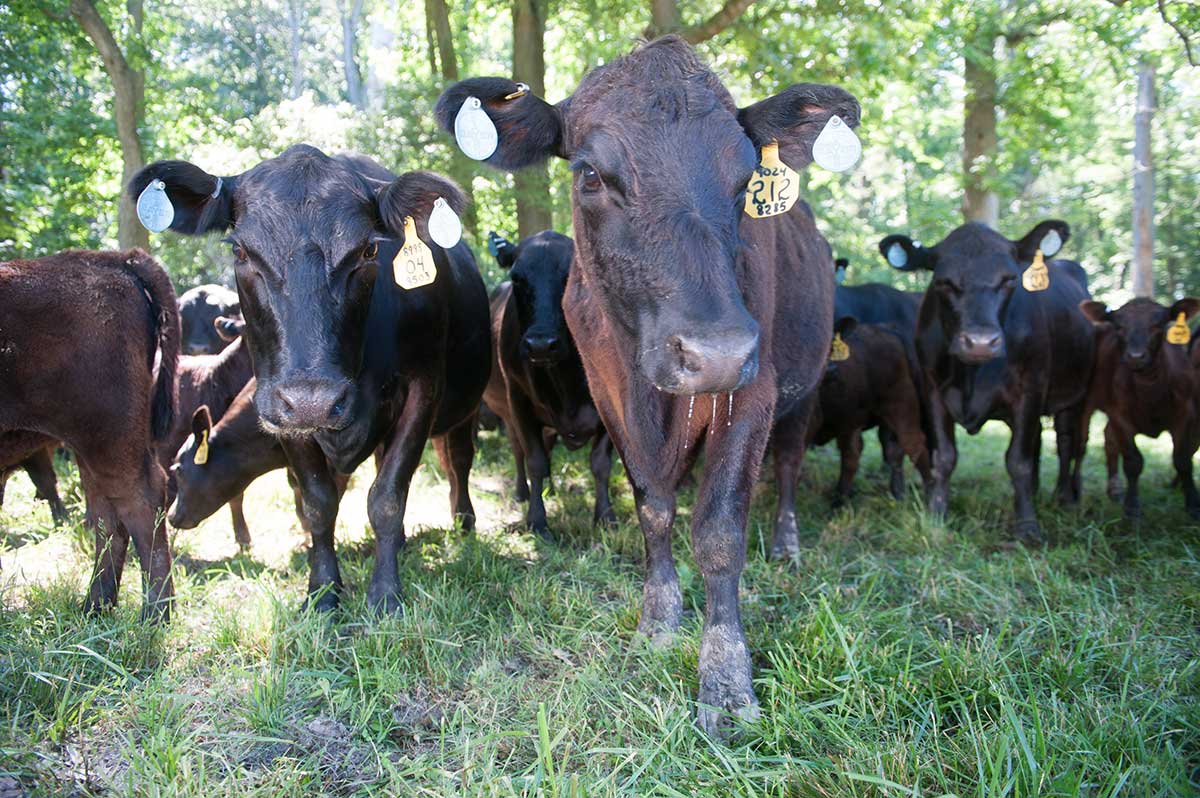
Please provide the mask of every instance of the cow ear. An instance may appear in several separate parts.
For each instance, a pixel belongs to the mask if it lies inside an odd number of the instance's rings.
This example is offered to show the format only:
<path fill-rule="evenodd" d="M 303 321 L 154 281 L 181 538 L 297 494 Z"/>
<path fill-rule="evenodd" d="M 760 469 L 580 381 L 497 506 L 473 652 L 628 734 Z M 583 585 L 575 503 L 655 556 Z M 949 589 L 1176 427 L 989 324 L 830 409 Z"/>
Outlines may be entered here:
<path fill-rule="evenodd" d="M 881 253 L 892 267 L 902 271 L 915 271 L 923 269 L 932 269 L 935 261 L 932 251 L 914 242 L 907 236 L 894 234 L 886 237 L 879 243 L 879 249 Z"/>
<path fill-rule="evenodd" d="M 500 267 L 506 270 L 510 270 L 515 262 L 517 247 L 508 240 L 498 235 L 494 231 L 489 233 L 488 240 L 488 248 Z"/>
<path fill-rule="evenodd" d="M 174 214 L 167 228 L 181 234 L 199 235 L 214 231 L 225 231 L 234 225 L 233 198 L 237 176 L 217 177 L 188 162 L 175 160 L 154 162 L 140 170 L 131 180 L 127 187 L 127 194 L 136 202 L 152 182 L 160 181 Z"/>
<path fill-rule="evenodd" d="M 1200 299 L 1193 297 L 1185 297 L 1172 305 L 1169 311 L 1170 319 L 1174 320 L 1178 318 L 1179 314 L 1184 314 L 1186 320 L 1191 320 L 1200 310 Z"/>
<path fill-rule="evenodd" d="M 403 234 L 405 217 L 412 217 L 422 226 L 427 223 L 436 201 L 441 197 L 456 214 L 461 215 L 467 201 L 461 189 L 450 179 L 431 172 L 414 171 L 405 173 L 380 189 L 378 199 L 380 217 L 385 228 L 394 235 Z"/>
<path fill-rule="evenodd" d="M 858 126 L 861 112 L 859 103 L 853 95 L 838 87 L 828 85 L 807 83 L 793 85 L 773 96 L 738 111 L 738 120 L 757 149 L 774 141 L 779 142 L 779 154 L 782 161 L 795 170 L 803 169 L 813 162 L 813 145 L 832 116 L 836 116 L 851 129 Z"/>
<path fill-rule="evenodd" d="M 191 429 L 193 435 L 200 441 L 203 433 L 211 432 L 212 426 L 211 414 L 207 405 L 201 405 L 194 413 L 192 418 Z"/>
<path fill-rule="evenodd" d="M 1051 258 L 1058 254 L 1070 235 L 1070 228 L 1066 222 L 1059 220 L 1046 220 L 1038 224 L 1025 236 L 1016 243 L 1018 259 L 1022 261 L 1032 261 L 1035 256 L 1036 251 L 1040 249 L 1044 257 Z"/>
<path fill-rule="evenodd" d="M 857 319 L 852 316 L 844 316 L 837 319 L 834 326 L 834 332 L 840 335 L 844 338 L 852 333 L 858 325 Z"/>
<path fill-rule="evenodd" d="M 1094 324 L 1102 324 L 1108 322 L 1108 311 L 1105 303 L 1093 300 L 1084 300 L 1079 303 L 1079 308 L 1083 315 Z"/>
<path fill-rule="evenodd" d="M 245 323 L 242 319 L 224 316 L 214 319 L 214 327 L 219 337 L 226 342 L 231 342 L 237 339 L 242 333 L 244 329 Z"/>
<path fill-rule="evenodd" d="M 564 143 L 563 105 L 556 107 L 530 92 L 527 86 L 505 78 L 485 77 L 461 81 L 444 91 L 434 109 L 439 126 L 456 136 L 456 120 L 463 111 L 463 130 L 484 128 L 483 144 L 474 136 L 469 146 L 478 150 L 463 149 L 469 156 L 501 169 L 513 171 L 542 162 L 553 156 L 565 157 Z M 495 150 L 488 154 L 486 126 L 489 120 L 496 133 Z"/>

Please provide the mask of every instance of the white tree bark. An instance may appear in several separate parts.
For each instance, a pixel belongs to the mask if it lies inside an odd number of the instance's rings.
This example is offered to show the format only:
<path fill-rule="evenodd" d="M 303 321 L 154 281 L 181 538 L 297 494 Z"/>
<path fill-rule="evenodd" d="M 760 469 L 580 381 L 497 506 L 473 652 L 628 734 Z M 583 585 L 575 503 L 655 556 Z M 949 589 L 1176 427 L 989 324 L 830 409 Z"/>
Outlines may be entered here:
<path fill-rule="evenodd" d="M 1151 142 L 1151 131 L 1155 105 L 1155 67 L 1148 63 L 1144 63 L 1139 67 L 1137 104 L 1135 122 L 1133 195 L 1133 293 L 1139 297 L 1151 297 L 1154 291 L 1153 270 L 1154 240 L 1154 173 Z"/>

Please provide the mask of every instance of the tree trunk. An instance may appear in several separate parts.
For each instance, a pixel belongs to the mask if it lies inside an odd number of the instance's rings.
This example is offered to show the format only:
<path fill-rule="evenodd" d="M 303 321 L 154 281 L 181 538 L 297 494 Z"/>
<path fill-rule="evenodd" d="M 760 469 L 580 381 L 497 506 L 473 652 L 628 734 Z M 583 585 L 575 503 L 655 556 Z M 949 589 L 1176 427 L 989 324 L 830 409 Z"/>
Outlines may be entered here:
<path fill-rule="evenodd" d="M 1154 239 L 1154 173 L 1151 143 L 1151 128 L 1155 109 L 1154 66 L 1144 62 L 1139 68 L 1137 104 L 1135 116 L 1133 209 L 1133 293 L 1139 297 L 1152 297 L 1154 292 L 1153 271 Z"/>
<path fill-rule="evenodd" d="M 357 34 L 362 14 L 363 0 L 349 0 L 349 8 L 342 12 L 342 33 L 343 67 L 346 79 L 348 101 L 357 108 L 364 109 L 366 105 L 361 72 L 357 61 Z"/>
<path fill-rule="evenodd" d="M 965 110 L 963 134 L 963 177 L 964 193 L 962 209 L 965 220 L 982 222 L 995 229 L 998 225 L 999 199 L 993 188 L 996 175 L 997 137 L 997 67 L 994 53 L 995 36 L 989 32 L 980 32 L 965 50 Z"/>
<path fill-rule="evenodd" d="M 70 13 L 94 44 L 101 57 L 113 87 L 114 98 L 113 107 L 118 138 L 122 154 L 123 169 L 122 182 L 118 205 L 118 241 L 121 248 L 126 249 L 134 247 L 149 248 L 149 234 L 137 219 L 135 201 L 126 196 L 124 189 L 136 172 L 146 164 L 139 130 L 144 116 L 144 71 L 131 65 L 115 39 L 112 32 L 90 0 L 70 0 Z M 133 46 L 139 48 L 143 21 L 142 0 L 128 0 L 127 10 L 131 17 Z"/>
<path fill-rule="evenodd" d="M 679 31 L 682 27 L 682 20 L 678 5 L 677 0 L 651 0 L 651 27 L 647 33 L 651 37 L 659 36 L 669 33 Z"/>
<path fill-rule="evenodd" d="M 298 99 L 304 91 L 303 28 L 305 19 L 304 0 L 287 0 L 287 21 L 289 36 L 289 53 L 290 69 L 288 99 Z"/>
<path fill-rule="evenodd" d="M 382 108 L 385 83 L 377 68 L 374 60 L 368 58 L 367 65 L 366 90 L 365 90 L 367 106 L 372 110 L 377 111 Z M 394 46 L 396 34 L 387 24 L 377 21 L 373 21 L 370 26 L 370 50 L 375 51 L 389 50 Z"/>
<path fill-rule="evenodd" d="M 544 59 L 544 32 L 546 0 L 513 0 L 513 79 L 528 84 L 531 92 L 544 97 L 545 64 Z M 523 238 L 553 227 L 552 206 L 547 166 L 543 162 L 515 173 L 514 180 L 516 195 L 519 238 Z"/>
<path fill-rule="evenodd" d="M 426 0 L 427 35 L 429 39 L 431 68 L 435 77 L 440 76 L 443 86 L 447 86 L 459 80 L 459 72 L 453 37 L 446 0 Z M 450 177 L 460 186 L 467 195 L 468 203 L 462 219 L 464 228 L 469 236 L 478 238 L 478 215 L 474 200 L 472 183 L 475 167 L 472 161 L 455 147 L 452 152 L 449 168 Z"/>
<path fill-rule="evenodd" d="M 651 26 L 644 32 L 648 39 L 671 33 L 678 33 L 691 44 L 698 44 L 715 36 L 729 27 L 755 0 L 727 0 L 719 10 L 700 24 L 684 27 L 677 0 L 650 0 L 651 10 Z"/>

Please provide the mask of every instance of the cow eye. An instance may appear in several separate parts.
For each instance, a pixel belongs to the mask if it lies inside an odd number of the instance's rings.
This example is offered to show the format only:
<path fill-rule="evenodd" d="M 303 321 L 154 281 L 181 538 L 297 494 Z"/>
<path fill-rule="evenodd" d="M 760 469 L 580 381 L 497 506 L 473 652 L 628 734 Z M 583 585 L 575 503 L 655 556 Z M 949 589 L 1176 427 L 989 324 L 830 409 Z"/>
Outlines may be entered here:
<path fill-rule="evenodd" d="M 580 169 L 581 183 L 581 187 L 583 191 L 590 192 L 596 192 L 603 188 L 603 182 L 598 171 L 589 165 L 585 165 Z"/>
<path fill-rule="evenodd" d="M 368 261 L 374 261 L 378 254 L 378 242 L 371 242 L 364 247 L 362 254 L 362 259 Z"/>
<path fill-rule="evenodd" d="M 233 253 L 235 261 L 240 264 L 246 263 L 248 259 L 248 254 L 244 247 L 239 244 L 233 244 Z"/>

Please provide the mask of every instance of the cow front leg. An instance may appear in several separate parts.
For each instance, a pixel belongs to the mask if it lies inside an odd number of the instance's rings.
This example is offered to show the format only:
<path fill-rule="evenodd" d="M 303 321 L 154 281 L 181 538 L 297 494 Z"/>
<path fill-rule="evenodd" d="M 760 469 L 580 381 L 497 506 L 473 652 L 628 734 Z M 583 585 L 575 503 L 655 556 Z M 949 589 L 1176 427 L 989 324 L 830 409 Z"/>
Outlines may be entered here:
<path fill-rule="evenodd" d="M 796 489 L 802 471 L 807 444 L 807 435 L 815 399 L 815 392 L 801 402 L 793 413 L 777 421 L 771 433 L 771 447 L 773 455 L 778 497 L 770 558 L 776 560 L 789 559 L 798 556 L 800 549 L 799 534 L 795 511 Z"/>
<path fill-rule="evenodd" d="M 375 537 L 375 562 L 368 590 L 368 602 L 373 609 L 389 613 L 400 611 L 402 599 L 398 570 L 398 555 L 405 542 L 404 520 L 408 491 L 433 423 L 438 395 L 432 385 L 422 381 L 414 381 L 410 386 L 400 418 L 388 443 L 376 477 L 368 493 L 368 515 Z"/>
<path fill-rule="evenodd" d="M 119 523 L 116 511 L 109 499 L 89 490 L 90 481 L 81 463 L 81 477 L 88 499 L 84 525 L 93 530 L 95 549 L 93 574 L 89 586 L 89 591 L 84 603 L 84 613 L 93 614 L 115 607 L 128 549 L 129 537 L 124 527 Z"/>
<path fill-rule="evenodd" d="M 308 604 L 319 611 L 331 611 L 338 606 L 343 585 L 335 548 L 335 527 L 340 497 L 337 481 L 332 469 L 318 445 L 310 439 L 281 438 L 281 443 L 288 461 L 290 474 L 295 480 L 295 489 L 299 497 L 297 509 L 310 536 Z"/>
<path fill-rule="evenodd" d="M 838 482 L 836 483 L 831 504 L 835 509 L 845 506 L 851 498 L 853 491 L 853 482 L 860 464 L 863 442 L 860 429 L 839 436 L 837 441 L 840 465 Z"/>
<path fill-rule="evenodd" d="M 1078 438 L 1080 433 L 1080 417 L 1082 413 L 1082 407 L 1073 407 L 1055 414 L 1054 423 L 1059 470 L 1055 491 L 1055 501 L 1062 506 L 1073 506 L 1078 504 L 1081 498 L 1080 463 L 1082 459 Z"/>
<path fill-rule="evenodd" d="M 935 518 L 944 519 L 948 511 L 950 478 L 957 464 L 957 451 L 955 439 L 955 424 L 935 387 L 927 383 L 927 399 L 929 435 L 932 448 L 932 478 L 928 489 L 927 504 L 930 512 Z"/>
<path fill-rule="evenodd" d="M 126 489 L 124 494 L 114 499 L 113 504 L 121 524 L 134 544 L 143 575 L 143 605 L 141 616 L 146 621 L 169 621 L 174 594 L 171 553 L 164 517 L 166 497 L 166 476 L 156 460 L 148 450 L 144 456 L 135 485 Z"/>
<path fill-rule="evenodd" d="M 528 401 L 520 394 L 510 391 L 509 398 L 513 424 L 509 434 L 519 435 L 522 449 L 525 455 L 526 472 L 529 482 L 529 503 L 526 516 L 527 527 L 540 537 L 549 538 L 549 531 L 543 493 L 550 473 L 550 460 L 546 445 L 544 430 Z"/>
<path fill-rule="evenodd" d="M 1123 503 L 1125 495 L 1125 487 L 1119 474 L 1120 458 L 1122 443 L 1114 425 L 1111 420 L 1106 425 L 1104 431 L 1104 446 L 1107 478 L 1106 483 L 1106 492 L 1109 498 L 1115 502 Z"/>
<path fill-rule="evenodd" d="M 606 430 L 602 426 L 594 438 L 589 460 L 594 482 L 595 497 L 593 519 L 594 526 L 616 526 L 617 520 L 611 502 L 610 489 L 613 449 L 612 441 Z"/>
<path fill-rule="evenodd" d="M 1200 495 L 1197 491 L 1193 476 L 1193 466 L 1192 459 L 1200 442 L 1192 430 L 1185 428 L 1172 432 L 1173 446 L 1173 462 L 1184 495 L 1185 509 L 1193 520 L 1200 520 Z"/>
<path fill-rule="evenodd" d="M 460 524 L 466 532 L 475 529 L 475 512 L 470 498 L 469 487 L 469 476 L 475 454 L 474 441 L 474 419 L 463 422 L 443 435 L 433 439 L 435 449 L 438 455 L 441 466 L 450 483 L 450 498 L 451 512 L 455 522 Z"/>
<path fill-rule="evenodd" d="M 638 632 L 660 645 L 669 641 L 679 629 L 682 617 L 682 600 L 671 543 L 676 507 L 675 495 L 669 491 L 660 489 L 644 489 L 633 483 L 634 499 L 645 541 L 646 566 L 641 617 L 639 621 Z"/>
<path fill-rule="evenodd" d="M 240 551 L 244 553 L 248 552 L 251 546 L 251 538 L 244 512 L 244 493 L 237 493 L 228 503 L 231 514 L 231 522 L 233 527 L 235 539 Z"/>
<path fill-rule="evenodd" d="M 1035 504 L 1037 485 L 1038 454 L 1040 450 L 1040 418 L 1036 405 L 1032 402 L 1026 402 L 1017 408 L 1011 428 L 1012 436 L 1006 455 L 1006 464 L 1014 492 L 1014 516 L 1013 531 L 1016 538 L 1027 545 L 1040 545 L 1046 541 L 1037 518 Z"/>

